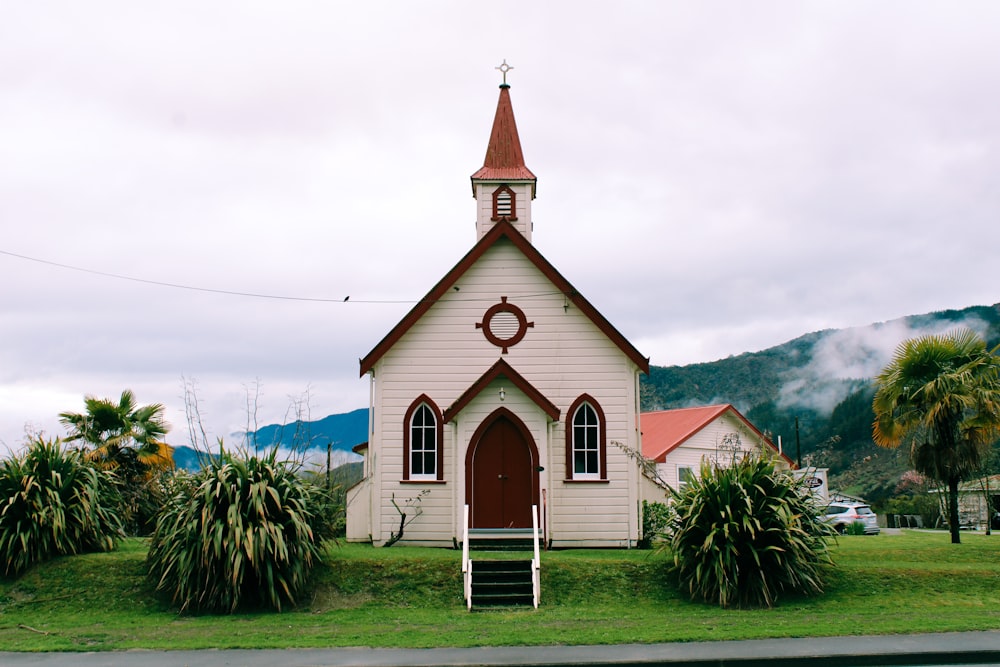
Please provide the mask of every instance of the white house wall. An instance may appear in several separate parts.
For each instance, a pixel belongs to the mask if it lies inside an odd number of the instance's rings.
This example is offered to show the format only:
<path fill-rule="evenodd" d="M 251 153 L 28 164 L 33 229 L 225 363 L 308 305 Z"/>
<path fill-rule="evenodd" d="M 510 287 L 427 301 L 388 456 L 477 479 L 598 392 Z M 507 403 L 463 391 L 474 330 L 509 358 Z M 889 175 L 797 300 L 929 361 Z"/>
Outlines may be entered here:
<path fill-rule="evenodd" d="M 637 367 L 589 318 L 575 308 L 513 244 L 502 238 L 470 268 L 436 305 L 432 306 L 374 365 L 373 410 L 374 426 L 368 455 L 379 457 L 373 487 L 372 539 L 379 544 L 398 528 L 399 516 L 390 501 L 416 497 L 424 489 L 428 490 L 419 503 L 422 515 L 405 528 L 405 540 L 431 544 L 448 544 L 460 534 L 458 525 L 465 494 L 464 466 L 467 444 L 481 421 L 500 405 L 513 410 L 530 429 L 545 469 L 540 478 L 540 488 L 547 491 L 547 531 L 556 544 L 626 545 L 637 538 L 638 473 L 635 465 L 611 440 L 638 450 L 635 391 Z M 445 423 L 443 434 L 444 457 L 443 484 L 400 483 L 403 473 L 403 433 L 405 412 L 419 395 L 427 394 L 443 412 L 501 358 L 560 409 L 560 423 L 550 425 L 544 412 L 506 382 L 507 399 L 501 404 L 498 389 L 492 386 L 463 409 L 455 424 Z M 565 481 L 565 422 L 570 405 L 584 392 L 598 401 L 607 421 L 607 483 Z M 503 295 L 535 325 L 504 355 L 474 326 Z"/>
<path fill-rule="evenodd" d="M 743 451 L 761 451 L 762 446 L 767 447 L 768 451 L 774 451 L 762 443 L 759 436 L 748 428 L 744 423 L 730 412 L 725 412 L 694 434 L 678 447 L 667 454 L 665 462 L 657 464 L 657 469 L 663 479 L 674 488 L 678 488 L 679 482 L 678 468 L 689 467 L 699 477 L 702 460 L 717 461 L 725 466 L 731 460 L 732 454 L 726 450 L 722 439 L 733 433 L 739 434 Z M 784 460 L 779 459 L 779 466 L 785 468 L 789 467 Z"/>

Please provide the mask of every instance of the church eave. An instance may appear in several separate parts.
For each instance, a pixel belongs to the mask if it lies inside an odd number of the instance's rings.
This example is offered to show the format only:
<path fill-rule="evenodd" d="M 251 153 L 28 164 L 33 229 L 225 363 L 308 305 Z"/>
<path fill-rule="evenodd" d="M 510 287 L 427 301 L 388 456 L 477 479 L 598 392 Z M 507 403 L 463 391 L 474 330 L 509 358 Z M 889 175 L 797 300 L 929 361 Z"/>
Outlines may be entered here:
<path fill-rule="evenodd" d="M 535 198 L 537 194 L 537 178 L 526 167 L 520 168 L 506 168 L 484 167 L 471 176 L 473 197 L 476 196 L 476 182 L 492 183 L 499 185 L 509 185 L 519 183 L 529 183 L 531 187 L 531 199 Z"/>
<path fill-rule="evenodd" d="M 472 180 L 499 181 L 503 182 L 510 181 L 527 181 L 536 182 L 537 178 L 526 166 L 504 167 L 494 167 L 484 166 L 471 176 Z"/>

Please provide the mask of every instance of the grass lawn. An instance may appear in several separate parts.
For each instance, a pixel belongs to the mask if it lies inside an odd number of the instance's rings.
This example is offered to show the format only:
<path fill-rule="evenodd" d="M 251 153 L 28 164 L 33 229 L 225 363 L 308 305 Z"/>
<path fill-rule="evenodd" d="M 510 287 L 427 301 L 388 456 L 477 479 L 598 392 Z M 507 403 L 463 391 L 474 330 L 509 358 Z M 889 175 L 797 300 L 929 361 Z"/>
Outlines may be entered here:
<path fill-rule="evenodd" d="M 371 646 L 410 647 L 633 643 L 1000 629 L 1000 535 L 962 534 L 962 545 L 950 545 L 947 533 L 904 532 L 900 535 L 841 537 L 833 552 L 837 567 L 828 574 L 826 594 L 812 598 L 785 598 L 773 610 L 725 610 L 683 599 L 663 576 L 664 557 L 647 551 L 561 551 L 542 554 L 542 606 L 537 610 L 468 613 L 462 598 L 460 551 L 397 547 L 382 550 L 360 545 L 330 546 L 322 566 L 315 570 L 313 594 L 294 610 L 277 613 L 181 616 L 156 595 L 144 575 L 145 541 L 128 539 L 115 553 L 66 557 L 35 567 L 17 580 L 0 580 L 0 646 L 5 650 L 30 651 Z"/>

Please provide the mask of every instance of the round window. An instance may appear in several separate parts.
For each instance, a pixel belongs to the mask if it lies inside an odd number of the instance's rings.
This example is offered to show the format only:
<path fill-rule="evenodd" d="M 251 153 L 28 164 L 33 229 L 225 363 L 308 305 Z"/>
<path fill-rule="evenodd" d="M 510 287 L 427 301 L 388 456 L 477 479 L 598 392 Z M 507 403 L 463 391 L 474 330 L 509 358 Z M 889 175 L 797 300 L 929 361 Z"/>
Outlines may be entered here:
<path fill-rule="evenodd" d="M 503 296 L 500 302 L 488 309 L 484 314 L 482 322 L 476 324 L 476 328 L 481 328 L 486 339 L 494 345 L 501 348 L 505 354 L 508 347 L 515 345 L 522 340 L 526 333 L 528 327 L 534 327 L 534 322 L 528 323 L 522 310 L 516 306 L 507 302 L 507 297 Z"/>

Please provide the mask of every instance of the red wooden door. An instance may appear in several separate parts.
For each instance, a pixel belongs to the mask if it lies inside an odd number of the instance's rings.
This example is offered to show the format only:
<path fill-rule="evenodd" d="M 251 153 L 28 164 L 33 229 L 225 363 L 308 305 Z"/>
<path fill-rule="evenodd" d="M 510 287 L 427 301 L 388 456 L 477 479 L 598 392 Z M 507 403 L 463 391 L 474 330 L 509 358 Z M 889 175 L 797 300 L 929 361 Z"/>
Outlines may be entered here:
<path fill-rule="evenodd" d="M 477 444 L 474 452 L 470 471 L 472 476 L 471 523 L 473 528 L 530 528 L 533 497 L 532 477 L 534 473 L 530 448 L 524 437 L 511 421 L 500 416 L 486 430 Z"/>

